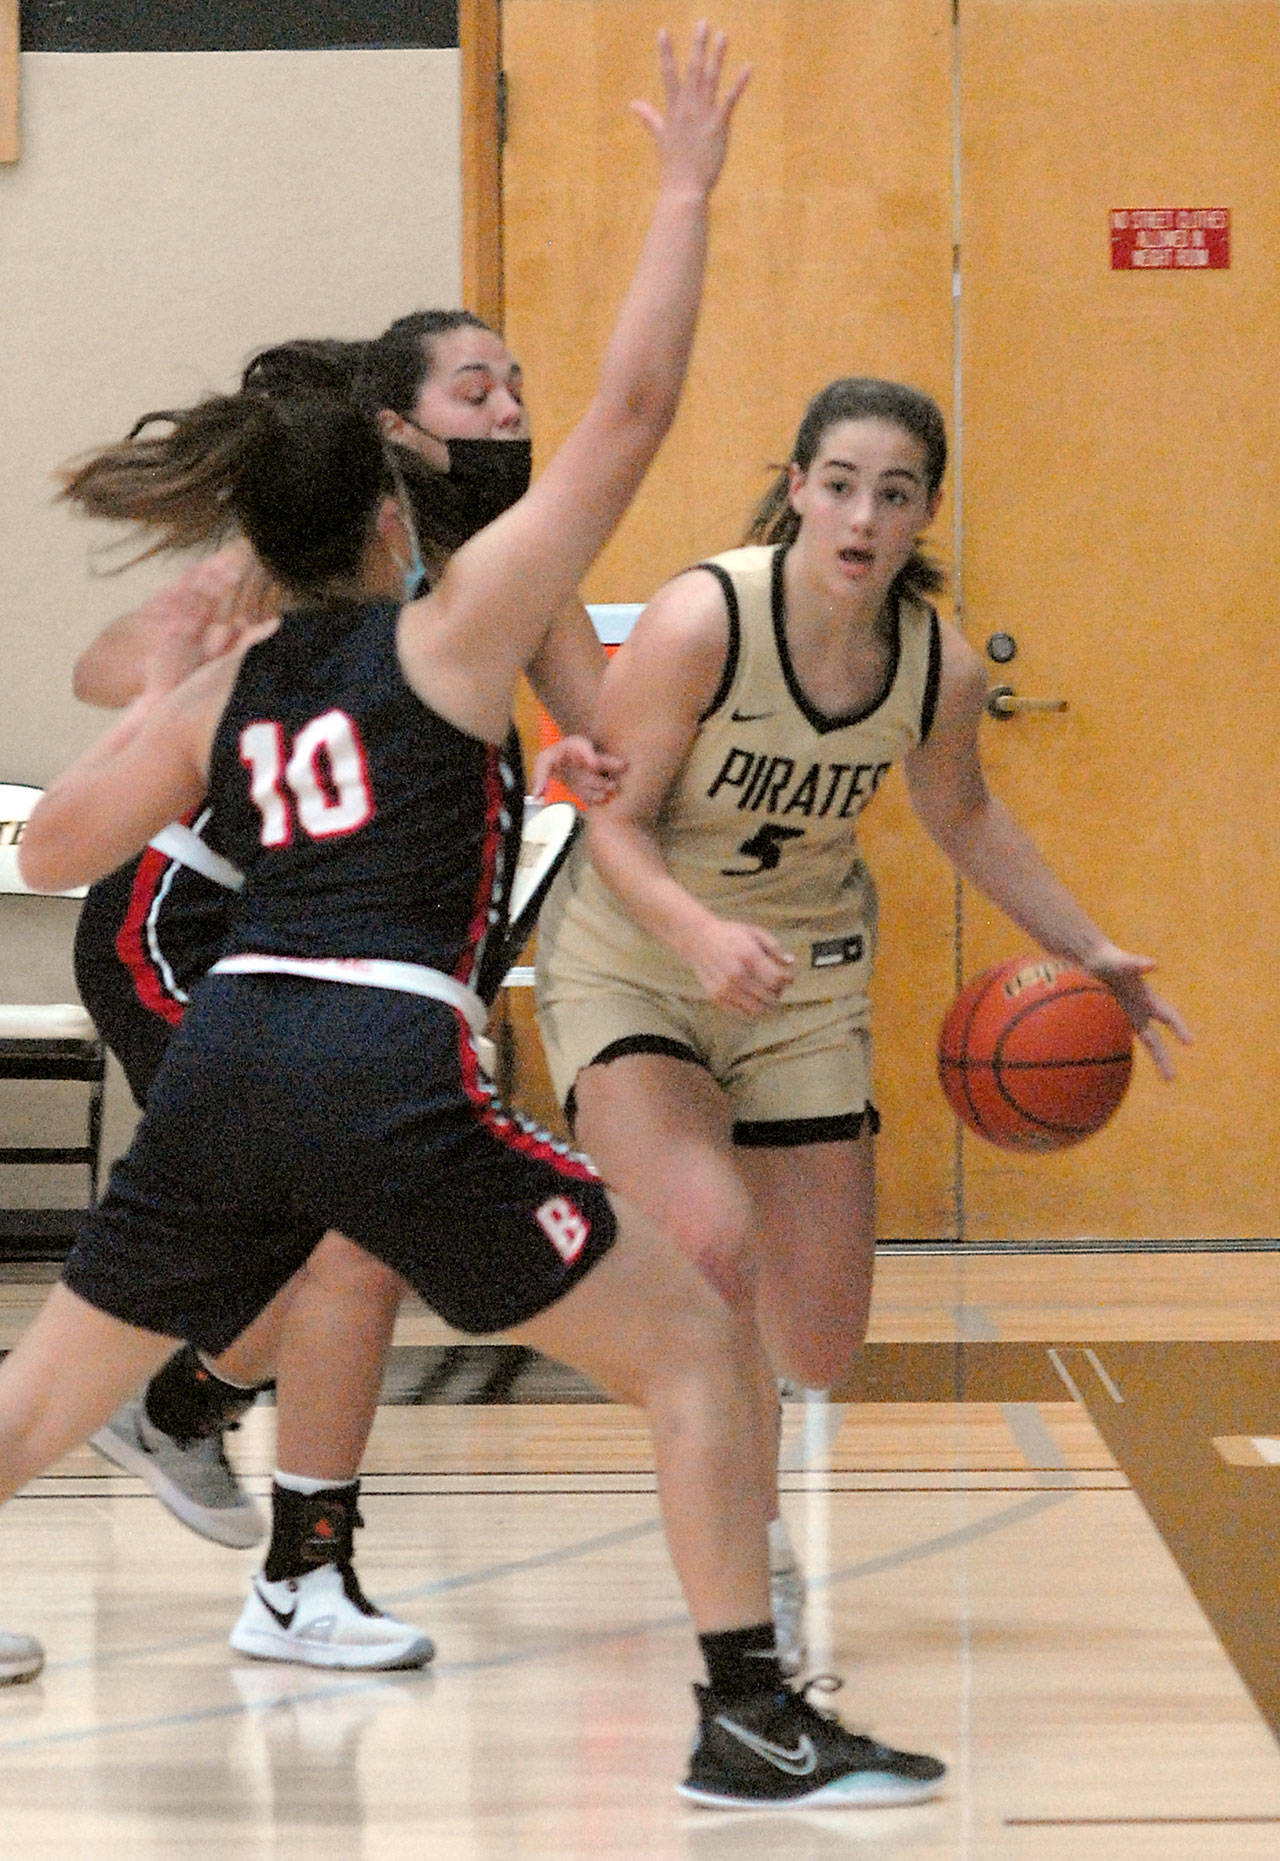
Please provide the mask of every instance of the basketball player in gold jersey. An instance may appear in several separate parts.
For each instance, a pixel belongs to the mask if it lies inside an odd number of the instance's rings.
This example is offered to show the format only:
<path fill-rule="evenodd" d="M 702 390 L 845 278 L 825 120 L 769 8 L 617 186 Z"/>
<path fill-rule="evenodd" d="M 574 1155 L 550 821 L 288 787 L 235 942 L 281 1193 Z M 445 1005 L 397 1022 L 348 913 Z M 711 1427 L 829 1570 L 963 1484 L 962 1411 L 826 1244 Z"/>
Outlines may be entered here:
<path fill-rule="evenodd" d="M 876 941 L 876 889 L 856 850 L 856 821 L 892 763 L 902 761 L 916 814 L 959 871 L 1045 947 L 1099 976 L 1113 989 L 1162 1074 L 1172 1072 L 1156 1023 L 1187 1039 L 1182 1019 L 1147 986 L 1151 963 L 1112 944 L 1047 868 L 1030 839 L 986 788 L 977 743 L 988 687 L 979 657 L 927 602 L 943 578 L 918 545 L 938 507 L 947 449 L 943 416 L 929 397 L 896 383 L 848 378 L 831 383 L 806 410 L 791 460 L 756 514 L 751 543 L 679 576 L 656 594 L 605 675 L 595 736 L 626 765 L 617 797 L 590 815 L 586 844 L 553 891 L 541 917 L 538 1001 L 551 1074 L 581 1140 L 612 1187 L 640 1204 L 675 1237 L 728 1299 L 754 1299 L 762 1345 L 761 1401 L 776 1403 L 772 1372 L 821 1389 L 838 1380 L 867 1327 L 874 1247 L 874 1133 L 868 984 Z M 774 1612 L 791 1667 L 801 1663 L 803 1582 L 780 1521 L 773 1526 Z"/>

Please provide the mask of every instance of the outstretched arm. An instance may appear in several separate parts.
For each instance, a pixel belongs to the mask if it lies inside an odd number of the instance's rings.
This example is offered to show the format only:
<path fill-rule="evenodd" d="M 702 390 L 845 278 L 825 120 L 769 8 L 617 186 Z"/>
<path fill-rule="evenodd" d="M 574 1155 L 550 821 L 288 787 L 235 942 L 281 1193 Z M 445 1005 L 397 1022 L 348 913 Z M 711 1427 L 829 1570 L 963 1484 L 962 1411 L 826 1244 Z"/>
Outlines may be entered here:
<path fill-rule="evenodd" d="M 929 738 L 906 759 L 906 775 L 912 803 L 919 818 L 959 871 L 1045 949 L 1094 974 L 1113 990 L 1163 1077 L 1171 1078 L 1174 1070 L 1157 1024 L 1167 1027 L 1180 1041 L 1190 1042 L 1191 1034 L 1179 1014 L 1150 988 L 1146 978 L 1155 965 L 1154 959 L 1128 953 L 1111 942 L 1049 868 L 1030 837 L 1003 803 L 988 791 L 979 755 L 978 732 L 987 697 L 986 675 L 978 657 L 954 628 L 944 628 L 942 680 L 936 717 Z"/>
<path fill-rule="evenodd" d="M 637 270 L 622 306 L 588 411 L 524 498 L 457 553 L 432 595 L 404 610 L 400 640 L 405 674 L 433 708 L 467 731 L 495 742 L 505 733 L 517 675 L 539 650 L 551 617 L 564 607 L 635 493 L 675 414 L 691 348 L 703 283 L 709 198 L 724 159 L 730 118 L 747 79 L 745 71 L 720 95 L 725 39 L 698 26 L 687 71 L 679 74 L 668 34 L 659 38 L 666 115 L 645 104 L 634 106 L 655 137 L 660 159 L 660 191 Z"/>
<path fill-rule="evenodd" d="M 145 695 L 136 699 L 103 737 L 48 787 L 26 825 L 18 856 L 22 879 L 36 891 L 58 891 L 98 879 L 145 846 L 150 836 L 197 804 L 204 792 L 205 774 L 195 751 L 188 686 L 164 696 Z M 206 682 L 198 672 L 188 684 Z"/>

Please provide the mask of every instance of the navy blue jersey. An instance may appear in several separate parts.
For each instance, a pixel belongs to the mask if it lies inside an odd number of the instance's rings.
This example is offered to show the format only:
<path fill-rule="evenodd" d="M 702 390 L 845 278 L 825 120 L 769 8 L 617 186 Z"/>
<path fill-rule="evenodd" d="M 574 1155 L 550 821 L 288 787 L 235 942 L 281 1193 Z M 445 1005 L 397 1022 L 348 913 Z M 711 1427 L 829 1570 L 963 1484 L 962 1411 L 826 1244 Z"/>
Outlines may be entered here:
<path fill-rule="evenodd" d="M 78 923 L 73 949 L 78 991 L 98 1030 L 122 1066 L 136 1102 L 144 1105 L 173 1028 L 180 1022 L 192 990 L 220 954 L 238 894 L 150 845 L 137 858 L 90 886 Z M 207 806 L 183 823 L 215 853 L 222 852 Z"/>
<path fill-rule="evenodd" d="M 132 1323 L 221 1352 L 304 1262 L 325 1230 L 336 1228 L 397 1271 L 453 1326 L 480 1334 L 519 1325 L 567 1294 L 612 1245 L 617 1225 L 605 1189 L 589 1163 L 501 1104 L 463 1013 L 428 993 L 289 973 L 219 974 L 199 982 L 150 1082 L 143 1118 L 65 1265 L 64 1282 L 95 1307 Z M 522 826 L 522 772 L 515 742 L 498 750 L 448 724 L 415 697 L 398 667 L 394 604 L 352 604 L 344 609 L 298 611 L 246 655 L 213 743 L 209 796 L 224 853 L 247 877 L 231 913 L 223 955 L 382 959 L 440 970 L 488 997 L 500 986 L 508 893 Z"/>
<path fill-rule="evenodd" d="M 124 966 L 141 1006 L 173 1026 L 179 1021 L 193 987 L 220 955 L 237 894 L 151 845 L 142 854 L 91 886 L 77 929 L 76 959 L 86 967 L 92 989 L 94 973 L 110 963 Z M 203 806 L 183 823 L 215 853 L 226 854 L 209 809 Z M 95 1012 L 82 980 L 81 992 L 91 1013 Z"/>
<path fill-rule="evenodd" d="M 248 651 L 214 739 L 208 792 L 225 852 L 247 877 L 223 954 L 251 952 L 285 956 L 379 958 L 424 965 L 451 975 L 491 1002 L 502 981 L 501 952 L 523 818 L 523 770 L 515 730 L 499 750 L 439 717 L 412 692 L 400 669 L 396 648 L 398 604 L 380 601 L 290 611 L 274 634 Z"/>

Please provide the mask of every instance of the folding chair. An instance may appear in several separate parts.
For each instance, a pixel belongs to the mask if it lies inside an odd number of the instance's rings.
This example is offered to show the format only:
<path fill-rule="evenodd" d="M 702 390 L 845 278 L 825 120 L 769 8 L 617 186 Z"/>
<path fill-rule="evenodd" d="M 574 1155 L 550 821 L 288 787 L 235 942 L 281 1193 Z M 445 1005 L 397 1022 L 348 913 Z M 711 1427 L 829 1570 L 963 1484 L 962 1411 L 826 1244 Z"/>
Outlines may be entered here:
<path fill-rule="evenodd" d="M 517 961 L 532 934 L 539 909 L 583 824 L 577 808 L 565 801 L 539 807 L 529 801 L 509 907 L 509 927 L 503 949 L 504 989 L 533 987 L 534 973 L 532 965 L 517 966 Z M 482 1064 L 506 1096 L 511 1088 L 511 1034 L 505 1010 L 495 1013 L 492 1036 L 483 1036 L 479 1044 Z"/>
<path fill-rule="evenodd" d="M 86 1010 L 78 1003 L 46 1004 L 0 1002 L 0 1079 L 77 1081 L 89 1085 L 86 1142 L 71 1146 L 47 1144 L 0 1145 L 0 1164 L 39 1165 L 84 1165 L 88 1171 L 89 1204 L 96 1198 L 101 1149 L 102 1108 L 106 1063 L 105 1049 Z M 87 887 L 53 895 L 32 893 L 18 873 L 17 850 L 25 824 L 42 792 L 31 786 L 0 783 L 0 894 L 20 894 L 32 897 L 82 898 Z M 18 1211 L 0 1211 L 0 1225 L 24 1231 L 39 1224 L 17 1221 Z"/>
<path fill-rule="evenodd" d="M 582 827 L 582 816 L 570 802 L 555 802 L 529 812 L 524 825 L 516 874 L 512 887 L 505 952 L 508 986 L 527 984 L 532 978 L 511 970 L 532 933 L 539 910 Z"/>

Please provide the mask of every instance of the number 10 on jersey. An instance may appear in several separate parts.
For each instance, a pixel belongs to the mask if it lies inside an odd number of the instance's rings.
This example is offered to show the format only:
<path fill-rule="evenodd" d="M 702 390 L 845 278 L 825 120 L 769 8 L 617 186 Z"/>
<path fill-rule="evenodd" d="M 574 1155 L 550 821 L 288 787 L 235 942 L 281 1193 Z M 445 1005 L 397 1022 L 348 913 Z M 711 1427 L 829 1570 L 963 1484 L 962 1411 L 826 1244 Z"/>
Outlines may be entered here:
<path fill-rule="evenodd" d="M 284 729 L 278 722 L 256 722 L 242 729 L 239 740 L 240 758 L 250 772 L 250 795 L 261 816 L 260 844 L 270 849 L 286 846 L 292 841 L 295 824 L 309 837 L 319 839 L 356 831 L 373 816 L 373 802 L 364 750 L 355 722 L 340 710 L 331 710 L 307 722 L 287 748 Z"/>

